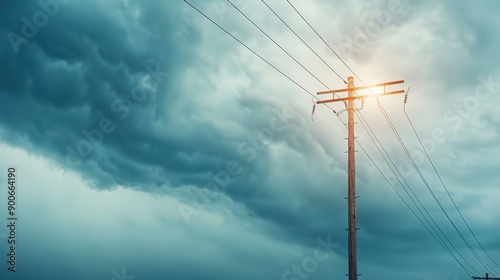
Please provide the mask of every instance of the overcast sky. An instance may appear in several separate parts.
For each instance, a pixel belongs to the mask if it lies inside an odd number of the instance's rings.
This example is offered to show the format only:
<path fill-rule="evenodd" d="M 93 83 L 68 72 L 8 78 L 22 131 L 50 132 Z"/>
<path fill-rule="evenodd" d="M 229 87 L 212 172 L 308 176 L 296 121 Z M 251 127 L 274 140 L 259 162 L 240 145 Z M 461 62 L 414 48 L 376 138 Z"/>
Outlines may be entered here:
<path fill-rule="evenodd" d="M 307 72 L 224 0 L 195 0 L 189 1 L 289 77 L 282 75 L 181 0 L 110 0 L 0 1 L 0 194 L 0 274 L 2 279 L 249 279 L 347 279 L 347 136 L 342 102 L 329 104 L 339 116 L 323 105 L 314 107 L 310 93 L 347 87 L 329 66 L 344 79 L 353 75 L 285 0 L 265 1 L 326 63 L 321 62 L 261 1 L 233 0 L 234 4 L 311 73 Z M 355 86 L 405 79 L 405 83 L 388 87 L 387 91 L 410 88 L 406 109 L 451 197 L 481 244 L 471 234 L 423 152 L 403 111 L 404 94 L 379 99 L 440 206 L 435 200 L 409 160 L 373 97 L 366 100 L 357 121 L 357 164 L 358 271 L 361 279 L 467 279 L 487 273 L 500 277 L 499 200 L 500 80 L 499 59 L 500 1 L 461 1 L 359 0 L 353 1 L 289 0 L 356 74 Z M 16 273 L 8 271 L 7 167 L 17 168 Z M 362 115 L 430 216 L 423 218 L 394 176 L 361 124 Z M 450 255 L 409 210 L 397 192 L 422 221 L 433 219 L 439 236 L 454 245 Z M 376 168 L 386 176 L 396 193 Z"/>

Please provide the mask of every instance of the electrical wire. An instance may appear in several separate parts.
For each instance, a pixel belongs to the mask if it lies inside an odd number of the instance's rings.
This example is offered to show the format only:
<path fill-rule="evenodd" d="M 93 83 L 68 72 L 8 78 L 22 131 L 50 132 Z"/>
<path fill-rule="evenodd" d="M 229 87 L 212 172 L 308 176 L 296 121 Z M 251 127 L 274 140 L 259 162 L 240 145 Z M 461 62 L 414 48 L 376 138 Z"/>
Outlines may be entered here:
<path fill-rule="evenodd" d="M 203 16 L 208 20 L 219 28 L 251 52 L 275 70 L 281 74 L 297 86 L 306 92 L 311 96 L 317 100 L 318 100 L 317 96 L 316 96 L 307 90 L 301 85 L 287 75 L 272 64 L 244 43 L 229 32 L 224 28 L 217 23 L 189 2 L 186 0 L 183 1 L 185 2 Z M 336 113 L 331 107 L 327 106 L 330 109 L 335 113 Z"/>
<path fill-rule="evenodd" d="M 190 3 L 188 1 L 184 0 L 185 2 L 202 15 L 207 19 L 226 33 L 250 51 L 255 55 L 265 62 L 274 69 L 284 76 L 289 80 L 299 87 L 314 98 L 318 100 L 318 98 L 280 70 L 254 51 L 241 41 L 231 34 L 221 26 L 214 21 Z M 358 141 L 356 141 L 365 153 L 370 160 L 388 183 L 392 188 L 392 186 L 385 176 L 378 167 Z M 421 221 L 415 213 L 411 208 L 409 208 L 412 213 L 416 216 L 419 221 Z M 326 104 L 323 104 L 331 110 L 335 113 L 335 111 L 331 107 Z M 465 268 L 461 265 L 467 274 L 470 274 Z M 407 206 L 408 208 L 408 204 L 403 200 Z M 309 70 L 308 72 L 314 76 Z M 403 198 L 398 194 L 401 199 Z M 269 36 L 267 37 L 272 40 Z M 262 29 L 261 31 L 265 33 Z M 300 64 L 297 60 L 296 62 Z M 282 50 L 287 52 L 284 49 Z"/>
<path fill-rule="evenodd" d="M 371 128 L 370 128 L 363 115 L 359 112 L 358 114 L 359 110 L 356 106 L 356 113 L 362 120 L 362 124 L 372 140 L 374 140 L 367 128 L 368 125 L 371 132 L 375 137 L 377 141 L 384 151 L 386 155 L 390 160 L 398 172 L 405 182 L 406 185 L 410 190 L 419 203 L 420 207 L 417 205 L 402 183 L 400 182 L 403 188 L 422 215 L 429 224 L 431 228 L 435 231 L 436 235 L 442 240 L 437 242 L 441 242 L 444 244 L 445 250 L 449 251 L 450 249 L 445 245 L 446 243 L 441 239 L 440 235 L 436 232 L 434 227 L 430 223 L 420 209 L 421 206 L 434 224 L 452 247 L 463 260 L 474 270 L 473 266 L 464 258 L 452 243 L 447 237 L 419 199 L 418 198 L 407 182 L 406 182 L 390 157 L 383 147 Z M 325 63 L 326 63 L 291 27 L 263 0 L 262 1 L 285 26 L 304 44 Z M 393 173 L 394 171 L 383 154 L 382 153 L 375 142 L 374 143 L 375 145 L 390 168 Z M 305 19 L 295 7 L 293 7 L 296 12 L 305 20 Z M 338 76 L 337 72 L 332 69 L 331 70 Z M 395 177 L 399 179 L 399 177 L 394 173 Z M 430 232 L 433 237 L 436 238 L 432 232 Z M 363 124 L 363 120 L 366 124 Z M 312 27 L 309 23 L 308 25 Z M 340 56 L 336 55 L 340 58 L 341 60 Z M 314 32 L 318 34 L 320 33 Z M 344 82 L 344 80 L 340 77 Z"/>
<path fill-rule="evenodd" d="M 389 117 L 380 101 L 371 89 L 370 91 L 375 98 L 376 98 L 380 108 L 386 120 L 389 124 L 400 144 L 409 158 L 412 164 L 419 174 L 424 183 L 440 207 L 443 212 L 451 223 L 455 229 L 466 245 L 476 257 L 485 268 L 488 269 L 484 262 L 467 241 L 456 227 L 453 222 L 444 209 L 439 201 L 435 196 L 432 190 L 429 186 L 411 157 L 407 149 Z M 366 85 L 360 78 L 347 64 L 331 47 L 316 30 L 305 18 L 293 5 L 289 0 L 286 0 L 288 3 L 295 11 L 327 46 L 334 54 L 353 74 L 362 84 L 366 86 Z M 364 117 L 361 118 L 364 119 Z"/>
<path fill-rule="evenodd" d="M 231 5 L 253 25 L 270 40 L 284 52 L 298 64 L 305 70 L 320 83 L 329 89 L 327 85 L 324 83 L 315 75 L 296 59 L 278 43 L 273 39 L 260 27 L 253 21 L 235 5 L 229 0 L 226 1 Z"/>
<path fill-rule="evenodd" d="M 360 118 L 364 127 L 367 132 L 384 159 L 393 172 L 392 168 L 378 147 L 373 138 L 368 130 L 369 129 L 377 141 L 384 151 L 385 154 L 390 160 L 398 172 L 400 176 L 404 179 L 392 160 L 388 154 L 385 150 L 373 131 L 364 117 L 362 113 L 358 113 L 359 110 L 356 106 L 356 113 Z M 444 233 L 418 198 L 411 188 L 408 183 L 404 180 L 407 186 L 411 191 L 421 206 L 425 211 L 434 224 L 452 247 L 454 248 L 457 253 L 467 264 L 473 268 L 465 259 L 460 253 L 454 246 Z M 298 38 L 316 54 L 302 38 L 270 7 L 266 3 L 266 5 Z M 309 23 L 295 7 L 288 1 L 287 1 L 292 7 L 299 15 L 313 30 L 322 40 L 326 43 L 315 29 Z M 352 73 L 352 70 L 332 48 L 327 44 L 328 46 L 334 53 L 348 68 Z M 422 215 L 426 220 L 428 222 L 427 218 L 425 216 L 421 211 L 419 207 L 415 203 L 415 205 Z M 411 196 L 404 187 L 405 186 L 401 184 L 403 188 L 411 199 Z M 399 180 L 398 175 L 394 174 L 397 179 Z M 363 124 L 363 120 L 367 125 Z M 436 235 L 439 236 L 439 235 L 436 231 Z M 434 227 L 430 226 L 434 229 Z M 445 242 L 441 240 L 443 243 Z"/>
<path fill-rule="evenodd" d="M 455 201 L 451 195 L 443 180 L 433 162 L 433 161 L 425 148 L 417 131 L 406 110 L 406 105 L 407 103 L 409 88 L 405 96 L 404 105 L 403 110 L 406 117 L 425 154 L 431 165 L 438 178 L 457 211 L 471 234 L 479 245 L 482 250 L 495 265 L 500 268 L 500 267 L 491 256 L 485 249 L 481 242 L 480 242 L 467 221 L 458 207 Z"/>
<path fill-rule="evenodd" d="M 288 3 L 303 20 L 314 32 L 323 42 L 332 52 L 352 73 L 353 71 L 344 61 L 323 38 L 316 30 L 302 15 L 289 0 L 286 0 Z"/>
<path fill-rule="evenodd" d="M 281 22 L 297 37 L 302 41 L 302 43 L 308 47 L 324 64 L 346 84 L 348 83 L 329 65 L 314 49 L 313 49 L 286 23 L 274 10 L 274 9 L 267 4 L 264 0 L 261 0 L 265 5 Z"/>

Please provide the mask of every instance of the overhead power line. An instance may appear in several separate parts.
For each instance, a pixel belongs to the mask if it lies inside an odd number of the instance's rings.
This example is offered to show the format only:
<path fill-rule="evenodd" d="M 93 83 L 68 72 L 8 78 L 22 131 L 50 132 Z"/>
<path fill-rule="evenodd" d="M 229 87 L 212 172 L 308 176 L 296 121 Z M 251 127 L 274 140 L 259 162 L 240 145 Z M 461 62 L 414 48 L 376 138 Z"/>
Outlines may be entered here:
<path fill-rule="evenodd" d="M 363 126 L 386 162 L 390 168 L 393 173 L 394 171 L 379 148 L 375 141 L 379 144 L 387 157 L 391 162 L 394 166 L 394 167 L 405 182 L 405 183 L 422 207 L 434 224 L 439 230 L 443 236 L 462 259 L 474 270 L 473 266 L 469 264 L 466 260 L 455 247 L 449 239 L 444 233 L 436 222 L 432 217 L 425 207 L 420 201 L 409 185 L 403 177 L 390 157 L 383 147 L 378 138 L 373 131 L 364 117 L 362 113 L 356 110 L 356 114 L 360 117 L 361 122 Z M 318 36 L 328 47 L 357 78 L 360 79 L 356 74 L 322 37 L 316 30 L 294 6 L 291 2 L 287 0 L 290 5 L 295 11 Z M 429 224 L 431 228 L 435 231 L 434 226 L 432 226 L 425 216 L 420 210 L 419 206 L 412 200 L 417 208 L 421 213 L 424 218 Z M 412 197 L 407 191 L 404 186 L 401 182 L 396 174 L 394 174 L 395 176 L 401 184 L 403 188 L 410 198 Z M 299 39 L 305 43 L 296 32 L 293 32 Z M 280 18 L 287 27 L 288 25 Z M 439 233 L 435 232 L 438 237 L 439 237 Z M 445 250 L 450 250 L 445 246 Z M 440 241 L 445 244 L 443 240 Z M 373 137 L 376 139 L 374 141 Z M 430 234 L 434 237 L 432 233 Z M 438 240 L 439 244 L 441 242 Z M 371 134 L 373 134 L 372 138 Z"/>
<path fill-rule="evenodd" d="M 422 141 L 413 124 L 406 110 L 406 102 L 407 98 L 405 98 L 404 113 L 409 123 L 423 150 L 433 169 L 438 178 L 455 208 L 471 234 L 482 250 L 495 265 L 500 268 L 500 266 L 491 256 L 485 249 L 481 242 L 480 242 L 467 221 L 458 207 L 455 201 L 451 195 L 442 178 L 434 164 L 433 161 L 425 148 Z"/>
<path fill-rule="evenodd" d="M 289 26 L 274 10 L 274 9 L 267 4 L 264 0 L 261 0 L 265 5 L 291 32 L 301 40 L 303 44 L 307 46 L 326 66 L 335 74 L 346 84 L 348 83 L 326 62 L 316 51 L 315 51 Z"/>
<path fill-rule="evenodd" d="M 255 55 L 265 62 L 274 69 L 307 93 L 312 96 L 316 99 L 319 99 L 307 90 L 304 87 L 288 76 L 282 71 L 270 63 L 270 62 L 254 51 L 241 41 L 231 34 L 221 26 L 207 16 L 202 12 L 187 1 L 183 1 L 188 4 L 194 9 L 201 14 L 211 22 L 222 30 L 231 37 L 250 51 Z M 424 226 L 431 234 L 433 236 L 432 231 L 431 233 L 422 221 L 409 206 L 406 202 L 399 194 L 386 177 L 380 169 L 375 163 L 366 151 L 357 140 L 356 141 L 372 163 L 375 166 L 382 176 L 387 182 L 395 191 L 398 195 L 400 199 L 402 199 L 405 204 L 415 216 Z M 315 76 L 297 60 L 287 52 L 266 33 L 259 27 L 254 23 L 240 10 L 236 7 L 228 0 L 229 3 L 234 7 L 260 30 L 281 49 L 291 57 L 294 61 L 300 65 L 310 74 L 315 78 L 327 88 L 329 88 Z M 466 268 L 462 265 L 450 251 L 450 253 L 461 266 L 470 277 L 470 274 Z M 347 66 L 349 70 L 355 74 L 343 60 L 337 55 L 338 58 Z M 325 104 L 323 104 L 331 110 L 335 113 L 333 109 Z M 318 54 L 317 56 L 326 64 L 327 64 Z M 330 67 L 332 71 L 336 73 L 334 69 Z M 302 41 L 313 51 L 303 40 Z M 329 48 L 336 54 L 331 47 Z M 321 38 L 325 44 L 327 43 Z M 274 11 L 275 15 L 279 17 Z M 320 36 L 318 32 L 315 33 Z M 426 216 L 422 214 L 424 218 Z M 291 4 L 288 0 L 286 1 Z M 286 24 L 283 20 L 281 21 Z M 297 36 L 299 35 L 294 32 Z M 342 77 L 337 74 L 340 78 Z M 311 28 L 313 26 L 309 25 Z M 340 119 L 338 115 L 336 116 Z M 399 180 L 397 176 L 395 177 Z M 267 5 L 263 0 L 263 2 Z M 376 144 L 377 150 L 378 148 Z"/>
<path fill-rule="evenodd" d="M 444 214 L 458 234 L 462 240 L 473 254 L 479 261 L 487 270 L 492 270 L 477 253 L 472 247 L 457 227 L 435 195 L 416 164 L 415 163 L 408 150 L 387 113 L 382 103 L 378 99 L 375 93 L 369 89 L 373 96 L 374 95 L 377 100 L 380 109 L 384 117 L 388 123 L 391 129 L 395 135 L 398 141 L 402 147 L 410 161 L 410 162 L 415 169 L 429 191 Z M 299 15 L 306 23 L 320 38 L 329 48 L 342 62 L 353 74 L 362 84 L 366 86 L 366 85 L 361 79 L 333 49 L 322 37 L 306 19 L 302 15 L 293 5 L 289 0 L 286 0 L 290 5 Z"/>
<path fill-rule="evenodd" d="M 249 47 L 244 43 L 229 32 L 224 28 L 217 23 L 189 2 L 185 0 L 183 1 L 185 2 L 199 13 L 216 26 L 243 46 L 275 70 L 281 74 L 294 84 L 299 87 L 313 97 L 313 98 L 318 99 L 314 94 L 308 91 L 302 86 L 296 82 L 291 78 L 268 61 Z M 326 106 L 332 110 L 334 110 L 328 106 Z"/>
<path fill-rule="evenodd" d="M 236 6 L 229 0 L 226 1 L 231 5 L 243 16 L 255 27 L 277 46 L 292 59 L 298 64 L 305 70 L 320 83 L 326 87 L 327 88 L 329 87 L 324 83 L 301 63 L 287 51 L 278 43 L 273 39 L 259 26 L 253 21 L 244 13 Z"/>
<path fill-rule="evenodd" d="M 314 32 L 323 42 L 332 52 L 353 74 L 353 71 L 335 51 L 323 38 L 316 30 L 302 15 L 289 0 L 286 0 L 288 3 L 303 20 Z"/>
<path fill-rule="evenodd" d="M 198 12 L 201 14 L 211 22 L 218 27 L 235 40 L 261 59 L 274 69 L 291 81 L 316 99 L 318 98 L 312 94 L 312 93 L 308 91 L 302 86 L 296 82 L 288 76 L 283 72 L 273 65 L 268 61 L 254 51 L 241 41 L 231 34 L 221 26 L 211 19 L 198 9 L 185 0 L 186 3 L 188 4 Z M 369 158 L 369 156 L 364 148 L 362 148 L 365 153 Z M 323 104 L 329 108 L 334 112 L 336 112 L 331 108 L 325 104 Z M 362 147 L 358 140 L 355 141 Z M 372 163 L 374 163 L 373 159 L 372 161 L 371 159 Z M 378 168 L 377 166 L 377 170 L 381 170 Z M 467 270 L 463 269 L 467 272 L 468 274 Z M 382 176 L 384 176 L 382 172 Z M 410 209 L 410 211 L 414 212 Z"/>

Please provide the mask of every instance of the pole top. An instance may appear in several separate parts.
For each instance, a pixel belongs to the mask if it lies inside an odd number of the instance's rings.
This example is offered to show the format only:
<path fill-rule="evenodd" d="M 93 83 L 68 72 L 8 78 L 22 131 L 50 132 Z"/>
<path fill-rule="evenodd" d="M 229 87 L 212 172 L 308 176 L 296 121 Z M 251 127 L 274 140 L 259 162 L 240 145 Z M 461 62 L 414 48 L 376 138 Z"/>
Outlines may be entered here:
<path fill-rule="evenodd" d="M 348 81 L 347 85 L 348 83 L 348 88 L 350 89 L 354 88 L 354 77 L 350 76 L 348 77 Z"/>

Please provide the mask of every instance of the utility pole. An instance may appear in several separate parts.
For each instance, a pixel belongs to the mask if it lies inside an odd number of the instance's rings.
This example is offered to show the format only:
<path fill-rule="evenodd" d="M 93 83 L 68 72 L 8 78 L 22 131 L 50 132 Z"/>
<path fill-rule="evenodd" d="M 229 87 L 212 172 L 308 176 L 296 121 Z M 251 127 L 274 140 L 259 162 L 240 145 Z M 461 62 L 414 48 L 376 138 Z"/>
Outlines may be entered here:
<path fill-rule="evenodd" d="M 355 164 L 355 138 L 354 134 L 355 116 L 355 112 L 356 108 L 353 102 L 357 99 L 361 100 L 368 97 L 374 97 L 374 95 L 358 95 L 356 91 L 360 90 L 380 87 L 384 87 L 384 93 L 377 96 L 404 93 L 404 90 L 388 92 L 385 91 L 385 86 L 403 83 L 405 82 L 402 80 L 396 81 L 373 85 L 368 86 L 354 87 L 354 77 L 348 77 L 348 87 L 343 89 L 333 90 L 329 91 L 317 92 L 318 95 L 327 94 L 334 94 L 342 92 L 347 92 L 348 96 L 344 98 L 335 98 L 327 100 L 320 100 L 315 103 L 320 104 L 343 101 L 341 102 L 347 101 L 348 123 L 347 125 L 348 129 L 348 205 L 348 244 L 349 280 L 357 280 L 358 276 L 357 269 L 357 239 L 356 216 Z"/>
<path fill-rule="evenodd" d="M 494 280 L 500 280 L 500 278 L 490 277 L 489 278 L 489 274 L 487 273 L 486 273 L 486 277 L 471 277 L 474 279 L 479 279 Z"/>

